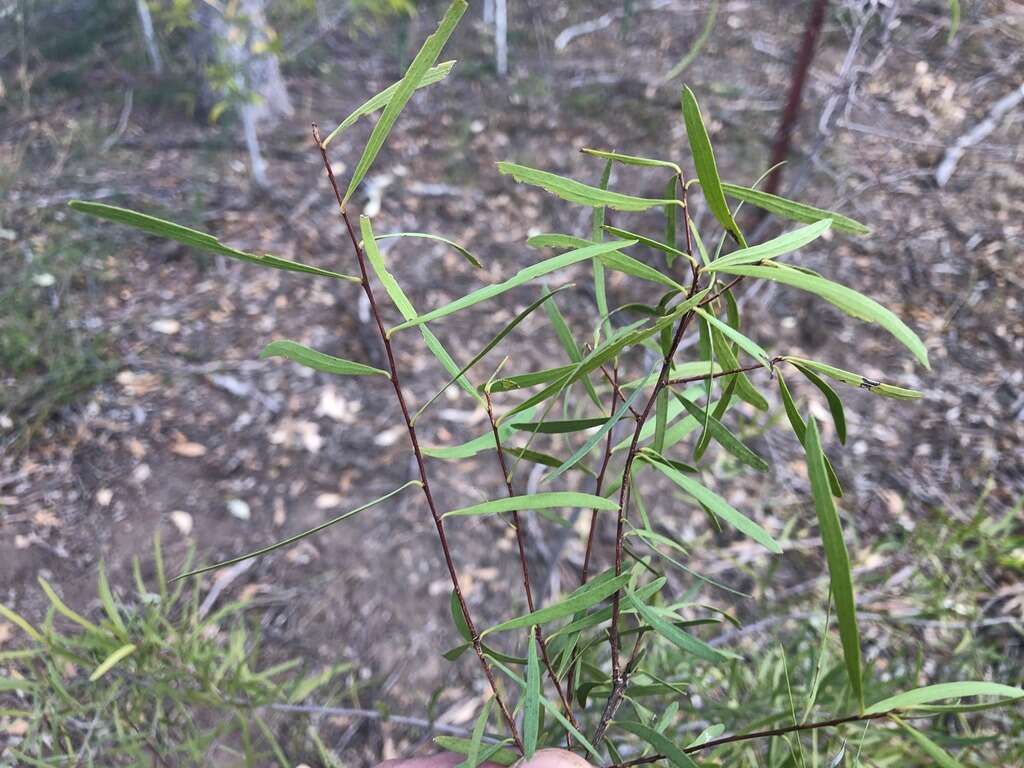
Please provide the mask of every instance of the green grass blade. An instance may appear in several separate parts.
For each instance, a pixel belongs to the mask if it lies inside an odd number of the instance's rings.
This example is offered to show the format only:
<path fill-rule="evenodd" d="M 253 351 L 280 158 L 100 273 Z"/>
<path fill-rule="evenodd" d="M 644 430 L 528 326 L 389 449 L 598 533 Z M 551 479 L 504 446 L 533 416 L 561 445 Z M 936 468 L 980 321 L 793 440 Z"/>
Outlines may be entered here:
<path fill-rule="evenodd" d="M 468 8 L 467 0 L 453 0 L 436 31 L 428 37 L 414 58 L 404 76 L 389 99 L 369 138 L 366 146 L 354 170 L 342 203 L 343 209 L 368 171 L 387 138 L 399 115 L 429 70 L 434 64 L 462 16 Z"/>
<path fill-rule="evenodd" d="M 808 474 L 827 562 L 846 668 L 852 690 L 861 710 L 864 705 L 860 640 L 856 616 L 856 605 L 849 557 L 825 466 L 825 460 L 815 419 L 811 416 L 806 422 L 804 445 L 806 454 Z"/>
<path fill-rule="evenodd" d="M 938 768 L 965 768 L 962 764 L 924 734 L 899 718 L 893 717 L 896 722 L 911 738 L 918 746 L 924 754 L 931 759 Z"/>

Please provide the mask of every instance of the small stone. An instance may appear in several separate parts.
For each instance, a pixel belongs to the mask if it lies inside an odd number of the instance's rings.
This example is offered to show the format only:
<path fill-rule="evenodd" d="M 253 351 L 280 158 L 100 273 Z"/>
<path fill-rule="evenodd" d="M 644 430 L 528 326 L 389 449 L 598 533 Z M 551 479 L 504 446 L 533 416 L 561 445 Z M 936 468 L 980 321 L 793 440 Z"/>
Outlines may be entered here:
<path fill-rule="evenodd" d="M 251 511 L 248 503 L 240 499 L 230 499 L 227 503 L 227 508 L 230 515 L 240 520 L 247 521 L 251 519 Z"/>
<path fill-rule="evenodd" d="M 191 532 L 193 528 L 193 520 L 192 515 L 187 512 L 180 510 L 175 510 L 170 513 L 170 518 L 172 523 L 182 536 L 188 536 Z"/>

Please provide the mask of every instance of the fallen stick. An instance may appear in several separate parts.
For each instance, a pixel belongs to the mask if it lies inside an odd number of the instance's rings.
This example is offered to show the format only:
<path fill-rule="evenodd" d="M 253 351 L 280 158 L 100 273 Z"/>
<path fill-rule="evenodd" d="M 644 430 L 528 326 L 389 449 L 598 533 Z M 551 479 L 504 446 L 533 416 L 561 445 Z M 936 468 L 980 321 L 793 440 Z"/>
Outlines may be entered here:
<path fill-rule="evenodd" d="M 964 134 L 950 147 L 946 151 L 935 171 L 935 179 L 939 187 L 944 187 L 954 173 L 960 160 L 964 154 L 965 150 L 981 142 L 995 130 L 1006 115 L 1024 100 L 1024 82 L 1015 89 L 995 102 L 984 119 Z"/>

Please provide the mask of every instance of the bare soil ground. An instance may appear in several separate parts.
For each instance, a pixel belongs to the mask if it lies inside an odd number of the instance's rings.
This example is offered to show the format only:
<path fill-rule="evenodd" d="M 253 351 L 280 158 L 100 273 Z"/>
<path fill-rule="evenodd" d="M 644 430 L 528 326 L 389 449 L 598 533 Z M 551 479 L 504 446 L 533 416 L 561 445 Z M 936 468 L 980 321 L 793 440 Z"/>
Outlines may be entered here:
<path fill-rule="evenodd" d="M 6 119 L 1 134 L 7 153 L 22 152 L 21 171 L 7 191 L 3 226 L 37 249 L 56 231 L 93 241 L 81 277 L 67 296 L 80 334 L 104 334 L 118 366 L 109 379 L 61 411 L 25 449 L 10 447 L 0 459 L 0 599 L 33 618 L 44 609 L 34 580 L 44 573 L 73 604 L 89 603 L 97 560 L 106 559 L 113 584 L 128 583 L 132 555 L 148 556 L 151 537 L 159 531 L 170 563 L 178 564 L 192 545 L 204 560 L 234 556 L 324 520 L 413 478 L 413 467 L 390 390 L 354 378 L 332 379 L 256 355 L 273 338 L 293 338 L 336 355 L 373 362 L 380 357 L 356 288 L 216 261 L 76 218 L 62 205 L 70 198 L 102 199 L 164 213 L 244 247 L 349 271 L 354 267 L 307 127 L 313 119 L 327 126 L 398 75 L 385 37 L 333 43 L 330 73 L 318 79 L 296 71 L 292 84 L 299 115 L 268 139 L 273 195 L 250 192 L 240 145 L 183 120 L 169 106 L 136 106 L 123 138 L 104 154 L 94 148 L 113 129 L 122 102 L 110 73 L 98 68 L 95 91 L 79 100 L 46 102 L 39 120 Z M 988 484 L 993 515 L 1012 507 L 1024 490 L 1024 112 L 1011 112 L 982 143 L 967 150 L 951 182 L 938 189 L 933 173 L 946 147 L 985 117 L 993 101 L 1020 85 L 1024 15 L 1016 2 L 972 4 L 957 40 L 948 45 L 944 3 L 906 4 L 895 18 L 886 9 L 865 26 L 847 12 L 832 14 L 812 71 L 787 181 L 792 195 L 850 213 L 874 227 L 870 238 L 833 237 L 798 254 L 800 262 L 868 293 L 900 314 L 926 341 L 934 370 L 915 368 L 883 335 L 791 290 L 764 290 L 744 297 L 749 329 L 771 350 L 808 356 L 927 392 L 925 401 L 911 404 L 854 393 L 848 398 L 849 446 L 836 455 L 858 566 L 867 566 L 871 540 L 934 514 L 963 517 Z M 413 99 L 366 184 L 376 231 L 430 231 L 459 241 L 485 261 L 483 274 L 433 243 L 388 241 L 387 256 L 418 308 L 432 307 L 534 260 L 525 238 L 540 231 L 586 233 L 581 211 L 496 174 L 494 161 L 508 159 L 594 182 L 601 167 L 575 150 L 591 146 L 689 161 L 675 84 L 650 87 L 686 51 L 703 23 L 703 5 L 680 2 L 575 38 L 561 51 L 551 45 L 555 32 L 622 7 L 610 1 L 515 9 L 511 78 L 494 78 L 480 29 L 467 24 L 448 51 L 461 60 L 455 76 Z M 420 714 L 431 691 L 441 690 L 441 710 L 464 702 L 476 669 L 441 661 L 437 652 L 451 646 L 447 582 L 431 522 L 419 496 L 411 493 L 300 545 L 260 560 L 228 589 L 252 596 L 270 646 L 319 661 L 354 660 L 375 680 L 364 703 Z M 708 46 L 682 76 L 702 98 L 725 178 L 748 184 L 763 171 L 803 20 L 789 3 L 723 2 Z M 730 479 L 727 494 L 774 529 L 799 516 L 777 588 L 792 586 L 819 562 L 796 445 L 769 432 L 752 440 L 786 473 Z M 511 532 L 498 520 L 452 526 L 472 605 L 492 620 L 518 584 Z M 525 290 L 506 295 L 501 308 L 465 312 L 437 324 L 436 332 L 464 360 L 535 294 Z M 443 507 L 501 492 L 491 455 L 458 466 L 433 464 Z M 464 395 L 452 394 L 423 423 L 427 443 L 454 442 L 483 432 L 487 420 Z M 536 316 L 501 349 L 516 372 L 561 361 L 555 339 Z M 413 334 L 396 337 L 412 401 L 423 402 L 445 379 Z M 719 536 L 724 553 L 690 564 L 732 583 L 749 585 L 748 568 L 764 568 L 760 555 Z M 422 733 L 362 721 L 352 763 L 418 743 Z M 352 167 L 369 128 L 360 124 L 331 148 L 338 165 Z M 578 331 L 587 328 L 595 311 L 584 290 L 562 304 Z M 656 175 L 622 176 L 618 190 L 659 194 Z M 701 519 L 679 522 L 697 541 L 711 541 Z M 572 537 L 562 555 L 567 570 L 580 560 L 581 543 Z M 658 221 L 639 218 L 630 228 L 660 230 Z M 756 608 L 729 606 L 756 620 Z M 673 503 L 649 493 L 654 508 Z M 880 567 L 899 570 L 899 555 Z"/>

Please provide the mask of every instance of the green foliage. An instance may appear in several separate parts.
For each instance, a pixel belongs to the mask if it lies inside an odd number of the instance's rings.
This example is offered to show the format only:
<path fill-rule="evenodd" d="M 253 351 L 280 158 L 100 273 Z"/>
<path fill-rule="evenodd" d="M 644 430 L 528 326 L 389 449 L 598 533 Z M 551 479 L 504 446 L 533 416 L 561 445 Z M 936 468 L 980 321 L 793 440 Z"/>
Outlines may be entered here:
<path fill-rule="evenodd" d="M 271 349 L 319 370 L 341 374 L 376 373 L 390 377 L 414 453 L 423 499 L 434 523 L 452 582 L 451 615 L 462 644 L 444 655 L 452 661 L 471 648 L 487 673 L 496 709 L 486 703 L 469 738 L 442 742 L 476 761 L 570 741 L 593 761 L 638 765 L 661 760 L 689 768 L 707 755 L 721 765 L 838 766 L 854 744 L 834 746 L 834 729 L 859 730 L 855 763 L 876 744 L 887 745 L 886 764 L 902 751 L 950 765 L 978 744 L 958 738 L 984 724 L 984 714 L 1024 696 L 1024 691 L 988 681 L 994 670 L 978 667 L 978 680 L 948 684 L 953 668 L 939 670 L 944 687 L 923 690 L 919 671 L 889 675 L 862 655 L 865 636 L 847 538 L 835 500 L 843 493 L 817 425 L 792 395 L 780 370 L 790 366 L 810 381 L 827 403 L 842 445 L 847 431 L 842 399 L 856 392 L 826 384 L 825 377 L 882 395 L 912 399 L 920 394 L 778 350 L 772 327 L 747 329 L 732 289 L 741 281 L 769 280 L 799 289 L 891 334 L 926 369 L 929 355 L 920 337 L 895 314 L 863 294 L 782 259 L 815 242 L 830 227 L 843 234 L 868 235 L 868 228 L 846 216 L 723 181 L 696 96 L 684 87 L 679 118 L 686 127 L 695 178 L 684 177 L 685 163 L 597 150 L 586 152 L 604 163 L 599 186 L 523 165 L 501 161 L 497 171 L 588 210 L 590 236 L 542 234 L 529 243 L 562 251 L 428 311 L 419 313 L 384 261 L 368 217 L 354 223 L 345 207 L 377 157 L 413 91 L 436 81 L 428 76 L 467 5 L 453 0 L 438 30 L 428 38 L 401 80 L 368 103 L 382 110 L 343 196 L 324 143 L 319 147 L 361 279 L 232 250 L 211 236 L 123 209 L 76 202 L 76 209 L 246 261 L 361 284 L 387 353 L 387 372 L 280 341 Z M 765 550 L 776 567 L 800 518 L 758 522 L 726 500 L 726 481 L 743 468 L 765 471 L 771 464 L 743 444 L 745 433 L 770 427 L 773 417 L 762 389 L 775 376 L 792 439 L 806 456 L 805 507 L 815 517 L 822 547 L 813 552 L 829 610 L 810 636 L 793 638 L 781 655 L 750 654 L 722 627 L 740 624 L 731 611 L 743 593 L 699 572 L 689 550 L 706 543 L 686 540 L 672 503 L 649 509 L 642 499 L 660 474 L 679 490 L 686 516 L 704 515 L 714 530 Z M 466 601 L 446 526 L 470 526 L 474 517 L 506 515 L 522 541 L 529 531 L 520 521 L 535 514 L 572 529 L 574 517 L 561 517 L 556 510 L 616 518 L 615 545 L 600 553 L 591 534 L 579 587 L 537 606 L 529 585 L 525 547 L 519 552 L 528 609 L 479 633 Z M 416 342 L 414 327 L 451 378 L 484 406 L 490 427 L 462 445 L 421 448 L 415 423 L 426 411 L 409 409 L 393 344 Z M 464 365 L 442 345 L 427 326 L 514 292 L 534 300 L 479 351 L 455 348 Z M 476 367 L 543 304 L 551 327 L 541 330 L 565 352 L 569 364 L 497 376 L 508 360 L 480 375 Z M 455 461 L 475 456 L 474 473 L 490 458 L 509 495 L 445 510 L 434 501 L 431 458 Z M 590 268 L 597 306 L 582 334 L 574 332 L 539 279 L 558 280 Z M 766 242 L 748 245 L 729 197 L 804 224 Z M 612 165 L 659 175 L 664 197 L 641 197 L 610 189 Z M 145 656 L 134 638 L 120 638 L 94 657 L 99 682 Z M 555 468 L 544 479 L 550 490 L 515 493 L 519 460 Z M 641 298 L 628 304 L 610 306 L 604 270 L 618 271 Z M 690 211 L 698 184 L 710 216 L 702 238 Z M 923 708 L 956 716 L 929 729 L 908 724 Z M 646 226 L 639 213 L 661 211 L 665 220 L 658 233 L 632 231 Z M 504 720 L 495 744 L 484 740 L 494 710 Z M 622 211 L 625 228 L 604 226 L 607 208 Z M 615 564 L 590 579 L 591 554 Z M 381 306 L 385 294 L 402 320 L 385 331 L 393 307 Z M 966 707 L 947 700 L 966 695 L 987 697 Z M 704 719 L 695 742 L 684 725 Z M 633 542 L 647 544 L 651 554 L 633 552 Z M 286 545 L 315 529 L 252 554 Z M 604 242 L 605 230 L 623 239 Z"/>
<path fill-rule="evenodd" d="M 214 751 L 232 754 L 236 763 L 248 766 L 282 764 L 283 747 L 269 721 L 271 703 L 296 703 L 348 676 L 351 664 L 338 664 L 304 676 L 300 658 L 267 666 L 258 630 L 245 620 L 246 604 L 232 601 L 211 611 L 202 601 L 200 579 L 171 583 L 164 577 L 160 544 L 154 542 L 155 574 L 147 583 L 138 560 L 134 560 L 135 592 L 121 595 L 112 590 L 102 562 L 97 573 L 97 594 L 103 615 L 92 621 L 68 606 L 44 579 L 39 580 L 49 605 L 45 620 L 36 626 L 0 604 L 0 614 L 25 633 L 17 649 L 0 652 L 0 715 L 24 734 L 9 741 L 0 765 L 148 765 L 158 752 L 161 765 L 207 766 Z"/>

